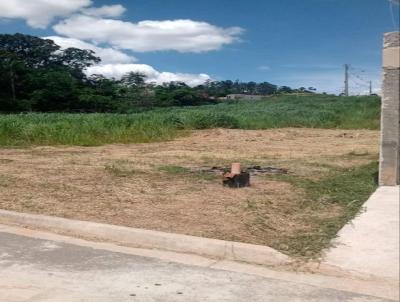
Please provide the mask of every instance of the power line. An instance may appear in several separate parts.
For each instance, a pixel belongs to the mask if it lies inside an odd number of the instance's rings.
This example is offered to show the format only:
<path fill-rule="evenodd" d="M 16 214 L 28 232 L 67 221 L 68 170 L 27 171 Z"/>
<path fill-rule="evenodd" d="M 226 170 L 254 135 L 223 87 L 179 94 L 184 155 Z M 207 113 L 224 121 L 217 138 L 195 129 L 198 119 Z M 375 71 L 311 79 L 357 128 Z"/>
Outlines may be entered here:
<path fill-rule="evenodd" d="M 369 84 L 361 83 L 356 82 L 354 79 L 350 78 L 350 82 L 354 85 L 360 88 L 365 88 L 369 87 Z"/>
<path fill-rule="evenodd" d="M 372 92 L 372 81 L 370 80 L 365 79 L 364 76 L 368 76 L 369 77 L 364 69 L 354 67 L 349 64 L 344 64 L 344 86 L 341 90 L 344 96 L 349 96 L 350 92 L 350 88 L 357 90 L 363 89 L 364 93 L 368 93 L 368 91 L 371 96 Z M 362 72 L 363 76 L 360 75 Z"/>
<path fill-rule="evenodd" d="M 391 18 L 393 25 L 393 26 L 396 31 L 399 27 L 397 23 L 396 25 L 395 15 L 394 17 L 394 11 L 393 7 L 395 4 L 400 5 L 400 1 L 398 0 L 389 0 L 389 6 Z"/>
<path fill-rule="evenodd" d="M 366 80 L 360 76 L 356 74 L 351 72 L 350 74 L 357 78 L 359 80 L 363 82 L 368 83 L 369 81 L 370 80 Z"/>
<path fill-rule="evenodd" d="M 355 67 L 354 69 L 351 65 L 350 68 L 352 70 L 351 74 L 360 80 L 365 82 L 369 82 L 369 80 L 365 80 L 362 76 L 356 73 L 357 71 Z M 363 72 L 364 74 L 365 70 L 361 69 L 359 69 L 362 74 Z"/>

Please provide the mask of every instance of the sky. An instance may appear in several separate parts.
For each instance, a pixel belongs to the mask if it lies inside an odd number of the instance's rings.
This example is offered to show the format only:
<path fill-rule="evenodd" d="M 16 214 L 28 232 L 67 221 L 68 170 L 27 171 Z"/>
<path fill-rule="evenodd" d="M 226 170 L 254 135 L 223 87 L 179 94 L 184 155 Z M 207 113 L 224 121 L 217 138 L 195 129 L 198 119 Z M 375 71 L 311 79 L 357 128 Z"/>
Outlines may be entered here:
<path fill-rule="evenodd" d="M 320 92 L 341 93 L 344 86 L 344 64 L 350 64 L 350 92 L 354 94 L 367 93 L 368 82 L 372 81 L 373 91 L 379 93 L 381 82 L 381 54 L 383 33 L 399 29 L 399 7 L 387 0 L 201 0 L 194 1 L 178 0 L 5 0 L 0 2 L 0 33 L 21 33 L 53 39 L 61 47 L 74 47 L 92 49 L 102 60 L 101 64 L 88 68 L 87 74 L 100 73 L 108 77 L 120 78 L 125 72 L 136 71 L 145 73 L 151 82 L 183 81 L 193 86 L 211 80 L 267 81 L 280 86 L 301 87 L 316 87 Z"/>

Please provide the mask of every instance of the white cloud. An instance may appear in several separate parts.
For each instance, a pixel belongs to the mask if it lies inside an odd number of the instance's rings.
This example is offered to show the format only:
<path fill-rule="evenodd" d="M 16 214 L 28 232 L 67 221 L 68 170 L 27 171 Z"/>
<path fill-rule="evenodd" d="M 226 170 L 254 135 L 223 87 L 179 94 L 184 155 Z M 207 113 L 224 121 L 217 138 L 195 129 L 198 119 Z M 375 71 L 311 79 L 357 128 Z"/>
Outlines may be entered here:
<path fill-rule="evenodd" d="M 0 18 L 17 18 L 24 19 L 31 26 L 37 28 L 46 28 L 49 23 L 56 17 L 65 17 L 79 10 L 92 4 L 92 0 L 0 0 Z"/>
<path fill-rule="evenodd" d="M 211 78 L 206 74 L 191 74 L 183 73 L 161 72 L 158 71 L 149 65 L 143 64 L 132 64 L 137 59 L 118 50 L 111 48 L 103 48 L 77 39 L 54 36 L 49 36 L 45 39 L 50 39 L 63 48 L 73 47 L 83 49 L 89 49 L 94 51 L 102 60 L 101 64 L 95 65 L 87 68 L 86 73 L 87 75 L 100 74 L 108 78 L 120 79 L 125 74 L 132 71 L 144 73 L 148 77 L 146 82 L 154 82 L 158 84 L 174 81 L 179 81 L 184 82 L 190 86 L 196 86 L 202 84 Z"/>
<path fill-rule="evenodd" d="M 102 61 L 102 64 L 129 63 L 137 61 L 137 59 L 122 52 L 118 50 L 112 48 L 108 48 L 100 47 L 94 45 L 77 39 L 61 37 L 57 36 L 49 36 L 44 38 L 52 40 L 63 49 L 71 47 L 82 49 L 88 49 L 94 51 L 96 55 L 100 57 Z"/>
<path fill-rule="evenodd" d="M 112 78 L 119 79 L 125 74 L 132 71 L 135 72 L 141 72 L 147 76 L 147 82 L 154 82 L 160 84 L 167 82 L 176 81 L 181 81 L 185 83 L 190 86 L 196 86 L 202 84 L 211 78 L 206 74 L 189 74 L 181 73 L 161 72 L 148 65 L 144 64 L 102 64 L 100 65 L 92 66 L 87 69 L 86 72 L 87 75 L 97 74 L 101 74 L 108 78 Z"/>
<path fill-rule="evenodd" d="M 82 15 L 75 15 L 53 26 L 53 29 L 59 34 L 82 40 L 87 40 L 97 43 L 108 43 L 118 48 L 127 49 L 139 52 L 170 50 L 175 50 L 181 52 L 202 52 L 220 49 L 223 45 L 232 43 L 238 40 L 238 37 L 244 30 L 238 27 L 223 28 L 212 25 L 208 23 L 189 20 L 143 21 L 135 23 L 118 20 L 98 18 Z"/>
<path fill-rule="evenodd" d="M 117 4 L 119 5 L 105 5 L 97 8 L 95 7 L 86 8 L 81 11 L 86 15 L 97 17 L 117 17 L 122 15 L 126 10 L 124 6 Z"/>
<path fill-rule="evenodd" d="M 210 76 L 206 74 L 194 74 L 178 73 L 164 72 L 160 72 L 157 78 L 155 78 L 154 82 L 159 83 L 166 83 L 174 81 L 183 82 L 192 87 L 197 86 L 203 84 L 208 80 L 212 80 Z"/>
<path fill-rule="evenodd" d="M 104 5 L 100 7 L 92 7 L 94 0 L 0 0 L 0 19 L 24 19 L 31 27 L 40 28 L 46 28 L 55 18 L 63 20 L 53 26 L 55 33 L 71 38 L 88 41 L 98 44 L 105 43 L 111 45 L 115 48 L 127 49 L 139 52 L 175 50 L 181 52 L 193 52 L 197 53 L 221 49 L 222 46 L 238 41 L 244 30 L 239 27 L 222 28 L 208 23 L 186 19 L 156 21 L 146 20 L 135 23 L 109 18 L 118 17 L 126 11 L 125 7 L 119 4 L 111 5 Z"/>
<path fill-rule="evenodd" d="M 107 77 L 119 79 L 126 73 L 131 71 L 142 72 L 147 76 L 147 81 L 159 84 L 174 81 L 182 81 L 193 87 L 212 79 L 206 74 L 196 74 L 165 72 L 161 72 L 146 64 L 133 64 L 137 58 L 124 53 L 121 49 L 139 52 L 174 50 L 180 52 L 193 52 L 197 53 L 221 49 L 222 46 L 238 41 L 244 30 L 239 27 L 224 28 L 212 25 L 206 22 L 193 21 L 189 19 L 156 21 L 147 20 L 135 23 L 112 19 L 121 15 L 126 11 L 122 5 L 104 5 L 100 7 L 93 7 L 93 0 L 0 0 L 0 20 L 16 19 L 24 19 L 31 27 L 40 28 L 45 28 L 55 19 L 61 18 L 64 20 L 53 26 L 54 31 L 62 36 L 50 36 L 45 38 L 50 39 L 63 48 L 73 47 L 93 50 L 102 60 L 101 64 L 89 67 L 86 71 L 87 75 L 96 74 L 102 74 Z"/>

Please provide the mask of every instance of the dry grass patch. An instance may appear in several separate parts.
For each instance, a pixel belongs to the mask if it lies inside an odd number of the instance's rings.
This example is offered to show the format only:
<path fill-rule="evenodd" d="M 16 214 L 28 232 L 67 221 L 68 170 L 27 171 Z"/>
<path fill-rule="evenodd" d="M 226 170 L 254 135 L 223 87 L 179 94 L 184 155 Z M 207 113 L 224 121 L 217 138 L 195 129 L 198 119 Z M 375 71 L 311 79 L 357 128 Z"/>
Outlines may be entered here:
<path fill-rule="evenodd" d="M 379 131 L 359 130 L 292 129 L 270 130 L 227 130 L 221 129 L 194 131 L 192 135 L 167 142 L 93 147 L 38 147 L 26 149 L 0 149 L 0 208 L 24 212 L 36 213 L 178 233 L 259 244 L 268 245 L 293 255 L 316 255 L 339 226 L 359 209 L 360 200 L 348 212 L 346 204 L 331 199 L 330 181 L 340 187 L 345 185 L 337 181 L 342 174 L 352 178 L 361 176 L 350 172 L 377 160 Z M 223 187 L 217 176 L 199 170 L 216 166 L 227 166 L 235 160 L 250 165 L 271 166 L 290 170 L 288 176 L 253 176 L 251 187 L 237 190 Z M 371 189 L 369 185 L 358 192 L 366 192 Z M 368 177 L 370 170 L 366 171 L 362 177 Z M 331 226 L 326 226 L 323 222 L 329 222 Z"/>

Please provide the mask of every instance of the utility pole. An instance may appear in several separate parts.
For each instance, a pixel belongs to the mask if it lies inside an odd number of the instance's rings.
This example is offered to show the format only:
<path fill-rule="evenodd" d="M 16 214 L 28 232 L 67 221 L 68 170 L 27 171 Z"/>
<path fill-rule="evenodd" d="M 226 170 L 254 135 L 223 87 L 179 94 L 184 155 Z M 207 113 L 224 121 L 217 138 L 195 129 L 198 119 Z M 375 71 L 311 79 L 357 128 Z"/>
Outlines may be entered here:
<path fill-rule="evenodd" d="M 346 64 L 344 65 L 345 69 L 345 75 L 344 86 L 345 84 L 344 92 L 344 96 L 349 96 L 349 71 L 348 73 L 349 69 L 349 64 Z"/>
<path fill-rule="evenodd" d="M 369 95 L 372 95 L 372 81 L 369 81 Z"/>

